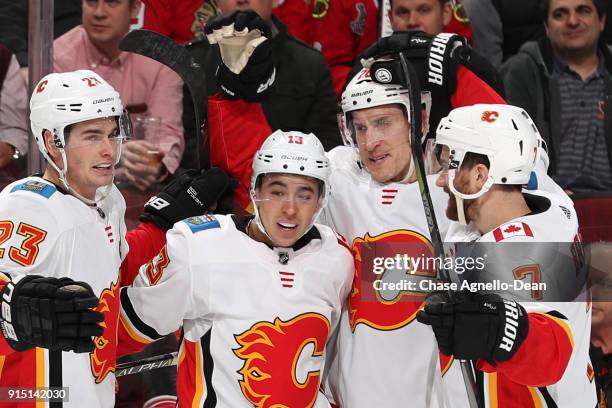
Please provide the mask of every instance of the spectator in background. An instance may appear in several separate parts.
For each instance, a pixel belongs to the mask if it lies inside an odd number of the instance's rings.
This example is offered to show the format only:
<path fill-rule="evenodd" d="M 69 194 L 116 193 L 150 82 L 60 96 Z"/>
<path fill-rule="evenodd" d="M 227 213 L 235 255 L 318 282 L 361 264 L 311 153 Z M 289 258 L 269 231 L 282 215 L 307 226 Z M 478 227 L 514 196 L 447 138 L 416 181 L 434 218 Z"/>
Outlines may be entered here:
<path fill-rule="evenodd" d="M 289 34 L 309 45 L 313 44 L 313 32 L 312 11 L 314 0 L 273 0 L 273 14 L 288 27 Z"/>
<path fill-rule="evenodd" d="M 218 14 L 216 0 L 142 0 L 144 11 L 144 24 L 143 28 L 158 32 L 171 38 L 179 44 L 183 44 L 193 40 L 199 40 L 204 38 L 204 29 L 207 19 Z"/>
<path fill-rule="evenodd" d="M 338 97 L 342 93 L 352 68 L 358 62 L 358 57 L 365 49 L 379 38 L 379 23 L 378 2 L 373 0 L 341 0 L 337 1 L 321 0 L 314 0 L 313 16 L 314 20 L 313 46 L 321 50 L 331 69 L 334 88 Z M 388 15 L 393 31 L 410 30 L 420 30 L 432 34 L 437 34 L 444 31 L 454 32 L 471 37 L 471 31 L 466 21 L 462 21 L 461 3 L 457 1 L 443 0 L 390 0 L 391 7 Z"/>
<path fill-rule="evenodd" d="M 463 0 L 464 7 L 470 20 L 474 36 L 473 46 L 476 51 L 482 55 L 486 55 L 493 66 L 498 69 L 503 62 L 516 53 L 525 42 L 538 39 L 544 36 L 544 28 L 540 15 L 541 0 Z"/>
<path fill-rule="evenodd" d="M 181 120 L 182 83 L 179 77 L 170 69 L 157 62 L 142 56 L 119 51 L 119 42 L 129 29 L 131 19 L 137 17 L 141 4 L 140 0 L 83 0 L 82 24 L 58 38 L 54 43 L 54 71 L 63 72 L 79 69 L 89 69 L 99 74 L 118 90 L 128 112 L 161 118 L 161 126 L 158 150 L 163 156 L 161 162 L 154 164 L 149 160 L 147 152 L 152 147 L 144 140 L 135 140 L 124 144 L 121 162 L 124 172 L 118 172 L 118 179 L 124 178 L 132 185 L 141 190 L 146 190 L 154 184 L 165 179 L 169 173 L 174 173 L 177 168 L 184 149 L 184 143 Z"/>
<path fill-rule="evenodd" d="M 10 50 L 0 44 L 0 169 L 9 170 L 10 175 L 17 177 L 18 169 L 13 163 L 28 151 L 27 110 L 27 95 L 26 88 L 19 74 L 19 65 L 16 58 Z"/>
<path fill-rule="evenodd" d="M 268 52 L 259 62 L 262 66 L 254 69 L 271 81 L 262 84 L 263 93 L 252 91 L 254 98 L 231 97 L 228 92 L 209 99 L 208 107 L 209 119 L 209 144 L 210 164 L 225 169 L 241 183 L 236 191 L 238 206 L 249 205 L 248 191 L 252 157 L 257 148 L 272 131 L 291 129 L 318 135 L 326 151 L 341 143 L 336 116 L 337 101 L 331 83 L 331 75 L 323 57 L 320 53 L 288 34 L 287 27 L 272 14 L 272 0 L 218 0 L 219 10 L 224 14 L 215 18 L 225 18 L 231 11 L 240 11 L 242 17 L 258 15 L 264 30 L 270 30 L 269 38 L 262 43 Z M 187 48 L 205 69 L 209 96 L 214 97 L 220 90 L 216 69 L 228 73 L 222 61 L 219 45 L 211 45 L 206 39 L 188 44 Z M 185 128 L 187 150 L 181 167 L 194 167 L 196 146 L 194 126 L 194 117 L 191 99 L 185 91 L 183 121 Z M 241 117 L 246 112 L 256 112 L 258 116 L 255 123 L 245 124 Z M 239 81 L 231 84 L 225 83 L 225 88 L 237 85 Z M 275 69 L 275 74 L 270 78 L 271 69 Z M 211 27 L 213 20 L 209 20 L 207 27 Z M 253 66 L 250 59 L 248 67 Z"/>
<path fill-rule="evenodd" d="M 589 274 L 592 290 L 592 316 L 591 349 L 590 354 L 594 367 L 598 393 L 598 407 L 605 408 L 612 408 L 612 268 L 612 242 L 595 242 L 586 247 L 590 266 Z"/>
<path fill-rule="evenodd" d="M 612 54 L 599 37 L 605 22 L 605 4 L 603 0 L 542 0 L 542 15 L 545 25 L 546 37 L 540 40 L 526 43 L 519 52 L 504 64 L 502 71 L 508 102 L 523 107 L 534 120 L 548 146 L 550 161 L 549 172 L 558 184 L 569 192 L 612 191 L 612 122 L 606 106 L 612 95 Z"/>
<path fill-rule="evenodd" d="M 339 98 L 346 84 L 348 76 L 357 60 L 358 55 L 378 39 L 379 34 L 378 11 L 378 1 L 372 0 L 314 0 L 312 9 L 313 25 L 313 46 L 321 51 L 331 70 L 334 90 Z"/>
<path fill-rule="evenodd" d="M 28 37 L 29 15 L 29 0 L 2 0 L 0 3 L 0 43 L 2 43 L 14 52 L 21 68 L 21 75 L 26 85 L 28 81 Z M 57 38 L 80 23 L 81 13 L 81 6 L 82 0 L 63 0 L 59 1 L 54 1 L 54 38 Z"/>

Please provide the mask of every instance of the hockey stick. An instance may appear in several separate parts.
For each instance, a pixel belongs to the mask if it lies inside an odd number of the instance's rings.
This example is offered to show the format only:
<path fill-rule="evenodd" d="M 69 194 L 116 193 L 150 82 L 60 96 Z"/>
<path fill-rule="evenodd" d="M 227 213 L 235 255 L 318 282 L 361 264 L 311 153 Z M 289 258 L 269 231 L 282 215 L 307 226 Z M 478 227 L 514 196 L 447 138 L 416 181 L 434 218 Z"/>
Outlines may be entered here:
<path fill-rule="evenodd" d="M 207 93 L 205 73 L 203 68 L 184 47 L 176 43 L 170 38 L 158 33 L 148 30 L 138 29 L 130 32 L 124 36 L 119 45 L 120 50 L 139 54 L 152 59 L 170 68 L 179 75 L 189 90 L 193 103 L 196 125 L 195 129 L 196 137 L 196 157 L 198 170 L 201 170 L 201 151 L 202 145 L 206 146 L 206 131 L 202 137 L 202 131 L 207 125 Z"/>
<path fill-rule="evenodd" d="M 431 239 L 434 250 L 434 254 L 439 260 L 444 254 L 444 250 L 427 181 L 424 163 L 423 152 L 421 142 L 422 127 L 421 110 L 421 99 L 419 81 L 416 72 L 412 66 L 408 61 L 404 53 L 400 52 L 399 57 L 401 67 L 409 93 L 410 99 L 411 139 L 412 158 L 415 162 L 415 169 Z M 471 361 L 460 360 L 460 364 L 470 407 L 471 408 L 479 408 L 477 396 L 477 389 L 473 367 Z M 444 282 L 451 282 L 449 273 L 444 266 L 436 264 L 437 272 Z M 449 292 L 452 298 L 452 293 Z"/>
<path fill-rule="evenodd" d="M 151 357 L 131 362 L 124 363 L 116 365 L 115 373 L 115 377 L 119 377 L 123 376 L 136 374 L 161 368 L 169 367 L 177 365 L 178 361 L 178 352 L 165 354 Z"/>

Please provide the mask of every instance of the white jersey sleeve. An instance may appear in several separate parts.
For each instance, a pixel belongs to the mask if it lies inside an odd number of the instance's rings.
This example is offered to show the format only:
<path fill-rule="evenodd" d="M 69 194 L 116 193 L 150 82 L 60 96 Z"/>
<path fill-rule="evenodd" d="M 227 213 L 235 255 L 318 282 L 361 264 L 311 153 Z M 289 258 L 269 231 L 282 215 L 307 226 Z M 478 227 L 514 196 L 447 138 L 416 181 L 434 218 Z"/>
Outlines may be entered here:
<path fill-rule="evenodd" d="M 58 257 L 54 254 L 59 242 L 62 238 L 62 231 L 51 201 L 47 195 L 52 194 L 55 188 L 49 185 L 40 186 L 45 193 L 41 194 L 19 188 L 19 183 L 6 188 L 0 196 L 0 271 L 12 274 L 32 273 L 47 276 L 63 276 L 67 271 L 57 271 L 57 264 Z"/>
<path fill-rule="evenodd" d="M 153 341 L 178 329 L 182 324 L 184 319 L 205 316 L 210 310 L 208 302 L 210 298 L 208 281 L 208 275 L 204 273 L 199 274 L 197 281 L 197 291 L 193 291 L 194 283 L 192 268 L 193 241 L 189 238 L 195 233 L 183 222 L 178 222 L 172 229 L 167 232 L 167 243 L 154 258 L 141 267 L 138 275 L 130 287 L 122 289 L 122 319 L 130 324 L 137 333 L 147 341 Z"/>

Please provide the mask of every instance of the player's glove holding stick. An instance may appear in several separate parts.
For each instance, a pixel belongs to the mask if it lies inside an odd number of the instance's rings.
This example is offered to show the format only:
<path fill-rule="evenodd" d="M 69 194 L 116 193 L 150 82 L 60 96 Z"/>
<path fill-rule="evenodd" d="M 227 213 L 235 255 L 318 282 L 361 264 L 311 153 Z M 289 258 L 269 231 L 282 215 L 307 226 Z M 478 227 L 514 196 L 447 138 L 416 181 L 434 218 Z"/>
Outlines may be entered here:
<path fill-rule="evenodd" d="M 100 302 L 88 284 L 67 278 L 54 278 L 35 275 L 19 275 L 11 279 L 1 292 L 1 312 L 0 322 L 5 340 L 15 351 L 24 351 L 36 346 L 56 351 L 90 352 L 94 350 L 93 336 L 100 336 L 104 329 L 98 324 L 104 320 L 103 314 L 93 310 Z"/>
<path fill-rule="evenodd" d="M 433 292 L 426 297 L 424 309 L 417 313 L 417 320 L 432 327 L 441 352 L 447 355 L 453 355 L 458 359 L 469 360 L 484 359 L 491 364 L 511 359 L 516 353 L 527 336 L 529 327 L 527 313 L 521 305 L 513 301 L 502 298 L 495 294 L 486 294 L 465 290 L 453 292 L 452 300 L 447 291 L 441 291 Z"/>
<path fill-rule="evenodd" d="M 217 71 L 217 84 L 225 96 L 229 99 L 243 99 L 249 102 L 256 102 L 264 100 L 269 94 L 275 79 L 275 66 L 272 53 L 271 30 L 269 24 L 265 21 L 255 12 L 250 10 L 246 11 L 237 10 L 229 13 L 225 13 L 212 18 L 206 23 L 205 31 L 209 44 L 219 44 L 222 61 Z"/>
<path fill-rule="evenodd" d="M 233 210 L 233 190 L 238 185 L 236 181 L 220 168 L 214 167 L 202 173 L 196 170 L 190 170 L 178 175 L 159 193 L 147 201 L 139 220 L 153 222 L 164 231 L 169 230 L 177 222 L 188 217 L 200 215 L 213 211 L 218 214 L 230 214 Z"/>

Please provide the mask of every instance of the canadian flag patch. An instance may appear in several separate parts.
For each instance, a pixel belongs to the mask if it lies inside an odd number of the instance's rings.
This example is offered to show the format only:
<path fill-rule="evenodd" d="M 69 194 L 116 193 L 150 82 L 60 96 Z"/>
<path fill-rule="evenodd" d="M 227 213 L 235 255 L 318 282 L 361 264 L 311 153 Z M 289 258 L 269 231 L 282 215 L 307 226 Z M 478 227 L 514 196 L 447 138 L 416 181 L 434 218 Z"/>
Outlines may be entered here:
<path fill-rule="evenodd" d="M 526 236 L 533 237 L 533 234 L 530 228 L 526 223 L 522 222 L 513 222 L 504 224 L 493 231 L 494 239 L 498 242 L 511 237 L 520 236 Z"/>

